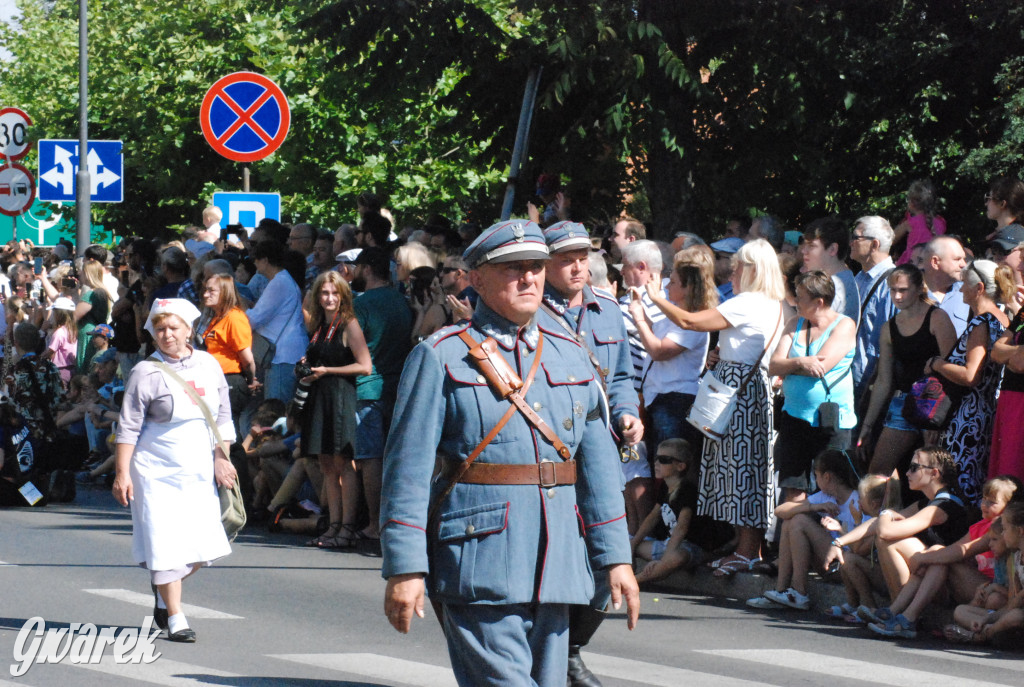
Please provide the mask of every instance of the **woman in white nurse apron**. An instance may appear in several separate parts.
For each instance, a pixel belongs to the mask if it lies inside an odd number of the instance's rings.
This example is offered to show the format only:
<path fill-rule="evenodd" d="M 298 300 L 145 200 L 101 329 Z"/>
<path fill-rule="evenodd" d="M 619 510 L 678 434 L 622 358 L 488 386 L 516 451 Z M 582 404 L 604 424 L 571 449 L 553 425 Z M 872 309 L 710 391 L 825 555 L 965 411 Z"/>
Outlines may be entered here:
<path fill-rule="evenodd" d="M 137 563 L 150 571 L 156 602 L 153 619 L 172 641 L 193 642 L 197 639 L 181 609 L 182 580 L 216 559 L 231 552 L 221 521 L 217 485 L 232 487 L 237 474 L 228 457 L 217 447 L 203 414 L 179 382 L 159 368 L 155 361 L 162 361 L 195 390 L 202 402 L 207 404 L 224 440 L 229 443 L 235 439 L 226 381 L 217 361 L 211 355 L 188 346 L 192 325 L 200 312 L 185 299 L 160 299 L 155 301 L 146 325 L 158 349 L 154 356 L 136 365 L 127 383 L 116 438 L 116 474 L 112 492 L 121 505 L 131 505 L 133 527 L 132 552 Z"/>

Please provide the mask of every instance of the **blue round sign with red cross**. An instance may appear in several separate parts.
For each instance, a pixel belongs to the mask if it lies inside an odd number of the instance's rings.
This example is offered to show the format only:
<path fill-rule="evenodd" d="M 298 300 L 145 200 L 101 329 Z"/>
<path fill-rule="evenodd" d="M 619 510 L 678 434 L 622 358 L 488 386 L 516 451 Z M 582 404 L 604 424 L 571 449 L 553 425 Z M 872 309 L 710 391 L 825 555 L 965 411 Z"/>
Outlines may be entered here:
<path fill-rule="evenodd" d="M 290 124 L 290 110 L 284 93 L 273 81 L 262 75 L 250 72 L 236 72 L 221 78 L 206 93 L 201 106 L 200 123 L 205 138 L 219 155 L 238 162 L 249 162 L 263 159 L 278 149 L 286 137 Z"/>

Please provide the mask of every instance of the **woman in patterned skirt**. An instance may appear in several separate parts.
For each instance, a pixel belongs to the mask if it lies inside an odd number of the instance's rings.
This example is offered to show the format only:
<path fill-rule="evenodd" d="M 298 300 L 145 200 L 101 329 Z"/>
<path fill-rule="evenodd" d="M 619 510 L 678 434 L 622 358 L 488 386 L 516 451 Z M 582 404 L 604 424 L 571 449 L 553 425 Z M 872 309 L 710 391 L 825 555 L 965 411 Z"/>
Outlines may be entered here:
<path fill-rule="evenodd" d="M 736 296 L 713 309 L 692 313 L 671 305 L 660 293 L 660 279 L 648 283 L 648 293 L 669 319 L 682 328 L 700 331 L 719 331 L 719 360 L 714 370 L 716 379 L 735 388 L 741 387 L 749 372 L 755 370 L 748 384 L 738 392 L 737 404 L 728 429 L 721 441 L 705 441 L 702 462 L 699 514 L 732 524 L 738 531 L 738 543 L 734 553 L 711 564 L 717 576 L 728 576 L 739 571 L 747 571 L 760 561 L 761 542 L 773 510 L 771 439 L 773 431 L 771 392 L 767 372 L 768 363 L 783 329 L 781 302 L 785 296 L 783 279 L 775 252 L 765 240 L 758 239 L 745 244 L 732 258 L 732 286 Z"/>
<path fill-rule="evenodd" d="M 964 270 L 962 292 L 965 303 L 970 306 L 972 317 L 953 350 L 946 359 L 935 357 L 925 366 L 925 374 L 936 374 L 958 385 L 966 387 L 966 394 L 942 436 L 941 443 L 954 457 L 959 471 L 959 486 L 967 500 L 978 506 L 982 495 L 981 488 L 986 479 L 991 436 L 996 404 L 996 392 L 1002 373 L 1003 366 L 993 361 L 989 354 L 992 346 L 1008 325 L 1009 319 L 999 308 L 995 300 L 997 289 L 995 278 L 996 263 L 986 260 L 975 260 Z"/>

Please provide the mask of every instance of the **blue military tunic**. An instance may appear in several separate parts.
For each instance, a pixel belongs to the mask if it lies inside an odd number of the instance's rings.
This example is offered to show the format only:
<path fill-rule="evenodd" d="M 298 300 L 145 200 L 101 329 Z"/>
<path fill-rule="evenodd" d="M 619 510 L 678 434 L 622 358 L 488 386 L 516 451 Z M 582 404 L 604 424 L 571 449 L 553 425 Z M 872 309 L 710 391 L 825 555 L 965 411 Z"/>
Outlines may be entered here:
<path fill-rule="evenodd" d="M 444 328 L 413 349 L 404 369 L 384 461 L 381 525 L 384 578 L 406 573 L 428 573 L 428 589 L 434 600 L 457 604 L 588 603 L 594 593 L 594 570 L 631 561 L 616 449 L 607 430 L 594 370 L 577 343 L 561 328 L 535 320 L 520 329 L 480 302 L 471 322 Z M 447 486 L 442 480 L 431 481 L 436 456 L 452 461 L 464 461 L 509 408 L 509 402 L 496 397 L 469 358 L 467 346 L 457 334 L 465 329 L 476 342 L 493 336 L 502 355 L 525 380 L 543 335 L 542 361 L 525 399 L 557 434 L 578 461 L 577 484 L 563 486 L 457 484 L 441 506 L 439 524 L 427 533 L 428 506 Z M 529 464 L 561 460 L 553 447 L 517 412 L 476 460 L 481 463 Z"/>
<path fill-rule="evenodd" d="M 585 344 L 595 355 L 605 377 L 613 430 L 617 433 L 620 427 L 620 419 L 625 415 L 639 417 L 639 399 L 633 384 L 633 370 L 625 323 L 617 301 L 611 297 L 595 291 L 589 286 L 583 286 L 583 305 L 570 308 L 566 299 L 548 284 L 543 295 L 544 304 L 560 316 L 566 325 L 585 340 Z M 552 316 L 542 308 L 539 314 L 542 324 Z M 556 322 L 551 327 L 566 333 L 564 327 Z"/>

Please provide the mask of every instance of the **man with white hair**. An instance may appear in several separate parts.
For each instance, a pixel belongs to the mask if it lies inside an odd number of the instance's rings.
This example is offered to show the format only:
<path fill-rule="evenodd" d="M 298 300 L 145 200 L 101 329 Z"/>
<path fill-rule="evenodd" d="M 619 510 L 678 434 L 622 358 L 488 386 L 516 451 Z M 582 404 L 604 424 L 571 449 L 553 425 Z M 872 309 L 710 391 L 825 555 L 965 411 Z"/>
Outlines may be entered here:
<path fill-rule="evenodd" d="M 957 339 L 963 334 L 970 318 L 970 307 L 965 303 L 961 292 L 963 271 L 966 266 L 966 254 L 960 241 L 953 237 L 943 235 L 934 238 L 926 244 L 922 253 L 924 281 L 930 298 L 949 315 L 956 331 Z"/>
<path fill-rule="evenodd" d="M 871 378 L 878 358 L 882 327 L 887 320 L 894 316 L 896 311 L 891 299 L 887 278 L 895 266 L 889 254 L 895 233 L 887 220 L 879 216 L 865 216 L 858 219 L 849 239 L 850 257 L 859 263 L 862 269 L 855 277 L 860 301 L 860 319 L 857 331 L 855 355 L 852 367 L 856 400 L 860 398 Z"/>
<path fill-rule="evenodd" d="M 635 288 L 640 292 L 645 311 L 652 324 L 664 319 L 665 315 L 653 302 L 648 295 L 645 287 L 652 275 L 660 275 L 662 270 L 662 257 L 660 249 L 654 241 L 642 239 L 627 243 L 622 249 L 622 267 L 621 271 L 624 287 L 628 289 Z M 625 321 L 633 365 L 633 373 L 634 387 L 638 393 L 642 393 L 642 382 L 645 363 L 648 354 L 643 345 L 633 319 L 629 312 L 631 294 L 627 293 L 618 301 Z"/>

